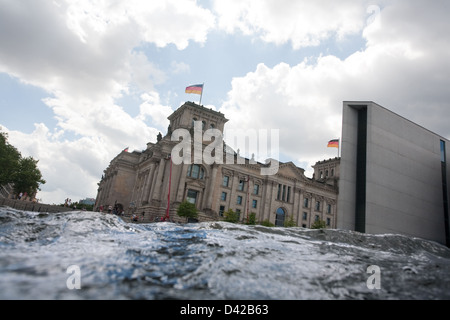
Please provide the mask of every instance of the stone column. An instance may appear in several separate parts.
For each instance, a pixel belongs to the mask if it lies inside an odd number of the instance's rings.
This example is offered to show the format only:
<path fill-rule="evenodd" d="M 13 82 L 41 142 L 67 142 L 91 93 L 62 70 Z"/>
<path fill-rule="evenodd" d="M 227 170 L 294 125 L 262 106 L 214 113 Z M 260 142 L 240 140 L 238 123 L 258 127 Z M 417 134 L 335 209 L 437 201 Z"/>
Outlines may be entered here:
<path fill-rule="evenodd" d="M 151 199 L 160 201 L 161 199 L 162 179 L 163 181 L 164 176 L 165 162 L 166 162 L 164 158 L 161 158 L 160 161 L 158 171 L 156 178 L 155 187 L 153 191 L 153 195 Z"/>
<path fill-rule="evenodd" d="M 188 166 L 189 165 L 181 164 L 181 168 L 180 173 L 178 177 L 177 182 L 178 186 L 176 196 L 176 201 L 181 203 L 183 200 L 185 184 Z"/>
<path fill-rule="evenodd" d="M 213 165 L 213 168 L 212 173 L 207 185 L 208 185 L 208 192 L 206 204 L 206 209 L 212 209 L 212 198 L 213 198 L 215 182 L 218 168 L 216 165 Z"/>
<path fill-rule="evenodd" d="M 150 192 L 154 176 L 155 163 L 151 163 L 150 166 L 149 171 L 145 184 L 145 189 L 142 200 L 148 204 L 150 201 Z"/>

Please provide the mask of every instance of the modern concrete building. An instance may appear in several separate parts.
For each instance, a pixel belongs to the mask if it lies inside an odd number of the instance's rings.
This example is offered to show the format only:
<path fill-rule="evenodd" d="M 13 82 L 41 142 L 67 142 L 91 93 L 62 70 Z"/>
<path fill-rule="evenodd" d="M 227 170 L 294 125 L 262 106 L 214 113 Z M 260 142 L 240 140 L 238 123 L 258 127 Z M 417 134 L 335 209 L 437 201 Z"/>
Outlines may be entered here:
<path fill-rule="evenodd" d="M 343 103 L 343 119 L 338 206 L 339 218 L 336 226 L 341 229 L 348 229 L 372 234 L 397 233 L 428 239 L 450 246 L 448 210 L 450 169 L 446 161 L 450 158 L 450 149 L 448 140 L 372 102 L 356 101 Z"/>
<path fill-rule="evenodd" d="M 263 174 L 268 165 L 240 157 L 238 153 L 222 145 L 224 152 L 222 162 L 207 163 L 203 161 L 195 162 L 195 145 L 192 146 L 192 157 L 188 163 L 175 164 L 175 157 L 168 157 L 179 142 L 171 139 L 179 130 L 193 134 L 195 139 L 195 124 L 201 124 L 200 131 L 201 137 L 209 129 L 216 129 L 222 133 L 227 120 L 223 114 L 191 102 L 187 102 L 168 117 L 171 123 L 165 136 L 159 135 L 156 143 L 148 143 L 146 150 L 130 152 L 123 151 L 111 161 L 100 182 L 96 202 L 96 210 L 101 206 L 105 209 L 118 203 L 127 212 L 134 212 L 145 217 L 143 221 L 154 221 L 164 216 L 168 207 L 171 219 L 177 220 L 176 210 L 181 202 L 185 200 L 195 204 L 200 214 L 198 220 L 202 221 L 223 219 L 224 213 L 230 209 L 240 214 L 240 221 L 245 222 L 250 213 L 255 213 L 257 222 L 268 221 L 276 225 L 282 226 L 286 220 L 293 220 L 297 226 L 310 227 L 317 220 L 323 220 L 329 228 L 335 228 L 337 216 L 337 181 L 339 173 L 339 158 L 318 162 L 315 167 L 317 178 L 309 178 L 304 175 L 304 169 L 297 167 L 293 162 L 279 163 L 278 169 L 271 174 Z M 199 140 L 201 152 L 205 153 L 212 141 Z"/>

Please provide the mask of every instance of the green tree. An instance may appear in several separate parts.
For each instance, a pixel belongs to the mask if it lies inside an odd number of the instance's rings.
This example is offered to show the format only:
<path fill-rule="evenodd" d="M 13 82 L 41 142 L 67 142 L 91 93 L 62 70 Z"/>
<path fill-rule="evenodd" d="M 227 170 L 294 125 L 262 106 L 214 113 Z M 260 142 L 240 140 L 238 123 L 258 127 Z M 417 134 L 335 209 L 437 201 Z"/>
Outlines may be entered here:
<path fill-rule="evenodd" d="M 19 167 L 19 162 L 21 158 L 20 152 L 14 147 L 8 143 L 7 138 L 8 137 L 6 133 L 0 132 L 0 169 L 1 167 L 0 174 L 0 186 L 5 184 L 14 182 L 14 177 Z"/>
<path fill-rule="evenodd" d="M 315 222 L 311 225 L 311 229 L 325 229 L 326 227 L 326 222 L 322 220 L 318 219 L 320 220 L 313 221 Z"/>
<path fill-rule="evenodd" d="M 231 209 L 230 209 L 224 213 L 225 220 L 226 222 L 237 223 L 239 220 L 239 215 Z"/>
<path fill-rule="evenodd" d="M 23 158 L 18 150 L 7 142 L 8 137 L 6 133 L 0 132 L 0 185 L 11 183 L 14 185 L 14 190 L 16 193 L 25 192 L 29 195 L 34 195 L 39 189 L 40 184 L 45 184 L 46 182 L 42 177 L 41 173 L 37 166 L 38 160 L 36 160 L 31 157 Z"/>
<path fill-rule="evenodd" d="M 18 170 L 14 176 L 14 189 L 16 193 L 25 192 L 30 196 L 35 194 L 39 188 L 40 184 L 44 184 L 47 182 L 42 179 L 42 175 L 40 171 L 37 167 L 38 160 L 36 160 L 31 157 L 21 158 L 19 161 L 19 165 Z"/>
<path fill-rule="evenodd" d="M 186 221 L 187 220 L 190 218 L 196 219 L 198 216 L 198 212 L 194 204 L 191 203 L 186 200 L 179 205 L 179 206 L 177 210 L 177 215 L 181 217 L 186 217 Z"/>

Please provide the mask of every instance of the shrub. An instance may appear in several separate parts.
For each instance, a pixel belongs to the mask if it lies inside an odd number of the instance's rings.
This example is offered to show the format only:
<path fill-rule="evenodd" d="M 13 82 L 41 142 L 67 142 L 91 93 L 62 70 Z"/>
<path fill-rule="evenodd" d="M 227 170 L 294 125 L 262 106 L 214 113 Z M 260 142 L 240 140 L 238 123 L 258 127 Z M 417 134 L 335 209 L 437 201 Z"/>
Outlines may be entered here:
<path fill-rule="evenodd" d="M 192 219 L 196 219 L 198 216 L 198 212 L 194 204 L 191 203 L 186 200 L 179 205 L 177 212 L 178 216 L 182 217 L 186 217 L 187 220 L 191 218 Z"/>
<path fill-rule="evenodd" d="M 311 226 L 311 229 L 325 229 L 326 227 L 326 222 L 322 220 L 318 219 L 320 220 L 316 220 Z"/>
<path fill-rule="evenodd" d="M 225 220 L 226 222 L 237 223 L 239 221 L 239 217 L 238 214 L 231 209 L 230 209 L 224 213 Z"/>

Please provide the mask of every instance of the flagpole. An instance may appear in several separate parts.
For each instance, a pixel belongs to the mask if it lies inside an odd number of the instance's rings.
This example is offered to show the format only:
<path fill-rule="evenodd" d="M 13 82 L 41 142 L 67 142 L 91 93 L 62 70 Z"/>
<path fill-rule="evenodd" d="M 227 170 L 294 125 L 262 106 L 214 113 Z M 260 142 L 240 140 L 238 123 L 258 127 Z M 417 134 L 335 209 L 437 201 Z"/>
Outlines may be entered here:
<path fill-rule="evenodd" d="M 204 84 L 203 82 L 201 94 L 200 98 L 199 105 L 201 105 L 201 102 L 204 88 Z"/>

